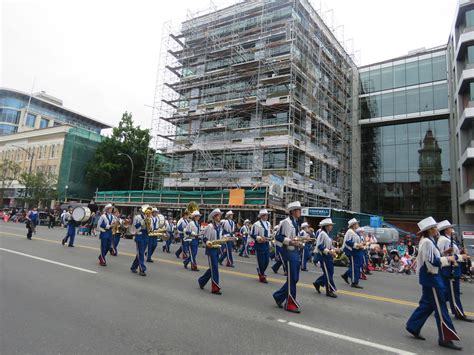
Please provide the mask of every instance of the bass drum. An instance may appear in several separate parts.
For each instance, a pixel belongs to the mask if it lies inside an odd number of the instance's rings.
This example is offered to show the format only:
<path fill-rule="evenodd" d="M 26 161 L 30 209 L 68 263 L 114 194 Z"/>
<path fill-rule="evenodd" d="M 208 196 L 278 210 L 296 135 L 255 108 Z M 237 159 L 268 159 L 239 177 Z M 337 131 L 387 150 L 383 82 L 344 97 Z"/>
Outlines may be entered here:
<path fill-rule="evenodd" d="M 72 216 L 73 220 L 77 222 L 87 222 L 89 219 L 91 215 L 91 212 L 89 208 L 84 206 L 79 206 L 73 209 Z"/>

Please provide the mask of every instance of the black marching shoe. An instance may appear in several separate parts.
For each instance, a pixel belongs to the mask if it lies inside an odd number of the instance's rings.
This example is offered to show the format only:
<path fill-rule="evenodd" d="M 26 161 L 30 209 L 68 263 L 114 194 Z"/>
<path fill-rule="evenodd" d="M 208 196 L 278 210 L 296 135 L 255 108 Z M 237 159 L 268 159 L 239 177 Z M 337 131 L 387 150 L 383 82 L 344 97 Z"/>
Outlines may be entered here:
<path fill-rule="evenodd" d="M 321 293 L 320 289 L 320 285 L 315 282 L 314 281 L 313 285 L 319 295 Z"/>
<path fill-rule="evenodd" d="M 422 340 L 426 340 L 425 337 L 424 337 L 418 333 L 415 332 L 407 328 L 406 329 L 415 339 Z"/>
<path fill-rule="evenodd" d="M 64 246 L 66 242 L 66 240 L 64 239 L 62 239 L 61 244 Z"/>
<path fill-rule="evenodd" d="M 352 283 L 351 286 L 351 287 L 361 289 L 363 289 L 363 287 L 357 284 Z"/>
<path fill-rule="evenodd" d="M 347 283 L 345 284 L 349 284 L 348 276 L 343 274 L 342 276 L 341 274 L 341 278 L 343 278 L 343 280 Z"/>
<path fill-rule="evenodd" d="M 142 271 L 140 271 L 139 274 L 141 276 L 146 276 L 146 273 Z"/>
<path fill-rule="evenodd" d="M 439 345 L 439 346 L 454 350 L 458 350 L 459 352 L 463 348 L 456 345 L 451 341 L 441 342 L 440 340 Z"/>
<path fill-rule="evenodd" d="M 68 247 L 74 247 L 74 245 L 69 244 Z"/>
<path fill-rule="evenodd" d="M 337 298 L 337 295 L 334 293 L 330 291 L 327 291 L 326 294 L 327 297 L 333 298 Z"/>
<path fill-rule="evenodd" d="M 137 272 L 137 270 L 135 269 L 131 269 L 131 272 L 136 274 Z"/>
<path fill-rule="evenodd" d="M 469 323 L 473 323 L 474 321 L 473 319 L 467 318 L 467 316 L 461 316 L 457 315 L 456 314 L 455 319 L 462 321 L 469 322 Z"/>

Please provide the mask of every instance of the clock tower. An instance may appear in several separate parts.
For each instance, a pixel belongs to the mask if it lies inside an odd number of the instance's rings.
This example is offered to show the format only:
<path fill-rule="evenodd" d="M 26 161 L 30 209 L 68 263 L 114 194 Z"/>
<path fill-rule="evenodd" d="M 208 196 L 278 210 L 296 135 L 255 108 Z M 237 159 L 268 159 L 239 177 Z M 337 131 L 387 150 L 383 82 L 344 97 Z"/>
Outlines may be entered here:
<path fill-rule="evenodd" d="M 438 194 L 440 192 L 442 180 L 442 170 L 441 155 L 442 149 L 440 148 L 431 128 L 427 130 L 427 131 L 421 145 L 421 149 L 419 151 L 419 168 L 418 172 L 420 177 L 420 187 L 422 208 L 427 214 L 438 210 L 437 206 Z"/>

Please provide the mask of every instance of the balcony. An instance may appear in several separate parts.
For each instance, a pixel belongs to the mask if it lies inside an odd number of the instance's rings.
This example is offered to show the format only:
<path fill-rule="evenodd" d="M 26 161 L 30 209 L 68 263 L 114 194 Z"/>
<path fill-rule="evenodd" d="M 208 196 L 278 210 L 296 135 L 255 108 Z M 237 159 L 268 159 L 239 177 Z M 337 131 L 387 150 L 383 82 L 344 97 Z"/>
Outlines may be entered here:
<path fill-rule="evenodd" d="M 457 94 L 460 95 L 468 88 L 469 82 L 470 82 L 474 81 L 474 68 L 465 68 L 467 69 L 463 70 L 461 75 L 457 84 Z"/>
<path fill-rule="evenodd" d="M 469 127 L 471 121 L 474 117 L 474 101 L 470 101 L 468 105 L 463 111 L 460 117 L 459 118 L 457 130 L 458 131 L 462 130 L 460 129 L 465 129 Z"/>
<path fill-rule="evenodd" d="M 461 165 L 466 165 L 473 164 L 474 162 L 474 141 L 471 141 L 470 145 L 467 146 L 461 156 L 459 161 Z"/>
<path fill-rule="evenodd" d="M 461 196 L 459 201 L 460 205 L 470 204 L 474 203 L 474 188 L 472 188 L 468 190 Z"/>
<path fill-rule="evenodd" d="M 456 54 L 456 58 L 458 61 L 462 61 L 464 56 L 466 47 L 469 45 L 474 43 L 474 27 L 467 27 L 463 29 L 462 33 L 459 38 L 457 45 Z"/>

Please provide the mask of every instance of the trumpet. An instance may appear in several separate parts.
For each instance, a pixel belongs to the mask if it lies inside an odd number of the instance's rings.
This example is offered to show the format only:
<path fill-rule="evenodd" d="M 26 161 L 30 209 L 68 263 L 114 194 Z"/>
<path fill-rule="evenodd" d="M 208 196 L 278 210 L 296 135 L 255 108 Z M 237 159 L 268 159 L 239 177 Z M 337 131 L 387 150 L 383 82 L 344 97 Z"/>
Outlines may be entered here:
<path fill-rule="evenodd" d="M 166 240 L 169 239 L 169 236 L 167 235 L 166 228 L 159 228 L 161 229 L 153 230 L 148 233 L 149 237 L 158 237 L 162 240 Z"/>
<path fill-rule="evenodd" d="M 256 241 L 263 239 L 263 242 L 261 243 L 268 242 L 273 242 L 274 238 L 273 240 L 273 237 L 257 236 L 256 239 Z"/>
<path fill-rule="evenodd" d="M 316 238 L 306 237 L 296 237 L 291 240 L 294 241 L 302 243 L 314 243 L 316 242 Z"/>

